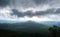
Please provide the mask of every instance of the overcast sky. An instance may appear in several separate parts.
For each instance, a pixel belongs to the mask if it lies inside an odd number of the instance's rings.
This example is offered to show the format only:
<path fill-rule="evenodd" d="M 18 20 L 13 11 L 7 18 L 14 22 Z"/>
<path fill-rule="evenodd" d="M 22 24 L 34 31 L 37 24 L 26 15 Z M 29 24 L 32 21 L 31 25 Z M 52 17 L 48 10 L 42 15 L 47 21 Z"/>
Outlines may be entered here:
<path fill-rule="evenodd" d="M 20 21 L 30 21 L 28 20 L 33 21 L 39 22 L 44 21 L 60 21 L 60 0 L 0 0 L 0 20 L 7 20 Z"/>

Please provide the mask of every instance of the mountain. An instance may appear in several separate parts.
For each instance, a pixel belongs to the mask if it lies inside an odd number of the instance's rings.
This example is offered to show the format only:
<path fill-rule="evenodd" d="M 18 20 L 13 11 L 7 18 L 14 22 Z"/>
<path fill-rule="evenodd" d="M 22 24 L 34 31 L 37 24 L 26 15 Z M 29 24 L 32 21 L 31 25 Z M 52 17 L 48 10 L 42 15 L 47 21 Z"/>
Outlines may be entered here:
<path fill-rule="evenodd" d="M 48 26 L 41 24 L 31 21 L 26 21 L 28 22 L 16 23 L 9 24 L 7 23 L 2 23 L 0 24 L 0 28 L 4 29 L 8 29 L 16 31 L 39 31 L 40 29 L 44 30 L 44 29 L 48 28 Z"/>
<path fill-rule="evenodd" d="M 41 27 L 45 26 L 45 25 L 37 23 L 37 22 L 32 21 L 28 21 L 26 22 L 18 23 L 14 23 L 17 24 L 25 26 L 30 26 L 33 27 L 31 26 L 36 27 Z"/>
<path fill-rule="evenodd" d="M 55 25 L 60 26 L 60 22 L 58 21 L 44 21 L 39 23 L 49 26 L 51 26 Z"/>

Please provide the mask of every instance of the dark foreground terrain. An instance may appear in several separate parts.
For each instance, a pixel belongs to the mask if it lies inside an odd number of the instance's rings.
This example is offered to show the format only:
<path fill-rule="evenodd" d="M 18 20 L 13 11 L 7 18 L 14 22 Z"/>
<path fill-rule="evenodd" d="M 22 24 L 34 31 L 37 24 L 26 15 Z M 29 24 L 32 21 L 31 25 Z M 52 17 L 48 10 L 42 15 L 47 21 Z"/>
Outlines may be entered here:
<path fill-rule="evenodd" d="M 40 32 L 30 32 L 32 33 L 26 32 L 17 32 L 9 30 L 6 30 L 0 29 L 0 37 L 50 37 L 48 35 L 39 33 Z"/>
<path fill-rule="evenodd" d="M 0 37 L 60 37 L 60 27 L 54 25 L 50 27 L 46 26 L 42 24 L 34 23 L 36 22 L 27 22 L 25 23 L 20 23 L 22 24 L 18 23 L 12 24 L 8 24 L 4 23 L 6 24 L 0 23 Z"/>
<path fill-rule="evenodd" d="M 44 33 L 38 32 L 29 32 L 19 31 L 15 31 L 4 29 L 0 29 L 0 37 L 60 37 L 60 30 L 56 28 L 52 28 L 52 27 L 48 29 L 49 31 Z"/>

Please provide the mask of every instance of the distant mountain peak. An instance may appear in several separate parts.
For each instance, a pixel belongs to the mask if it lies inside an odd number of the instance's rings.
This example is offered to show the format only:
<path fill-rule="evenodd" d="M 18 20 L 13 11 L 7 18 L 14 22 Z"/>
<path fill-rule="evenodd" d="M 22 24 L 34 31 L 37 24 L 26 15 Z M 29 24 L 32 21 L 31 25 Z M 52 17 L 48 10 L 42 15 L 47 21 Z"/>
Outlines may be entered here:
<path fill-rule="evenodd" d="M 36 23 L 38 22 L 32 21 L 26 21 L 32 23 Z"/>

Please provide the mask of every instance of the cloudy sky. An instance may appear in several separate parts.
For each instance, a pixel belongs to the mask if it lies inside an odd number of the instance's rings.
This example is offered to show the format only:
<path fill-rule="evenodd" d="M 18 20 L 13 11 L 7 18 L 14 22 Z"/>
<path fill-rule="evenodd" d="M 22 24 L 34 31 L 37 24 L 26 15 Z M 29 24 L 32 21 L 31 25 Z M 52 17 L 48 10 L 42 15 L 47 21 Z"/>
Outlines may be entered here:
<path fill-rule="evenodd" d="M 60 0 L 0 0 L 0 20 L 7 20 L 20 21 L 30 21 L 28 20 L 33 21 L 39 22 L 44 21 L 60 21 Z"/>

